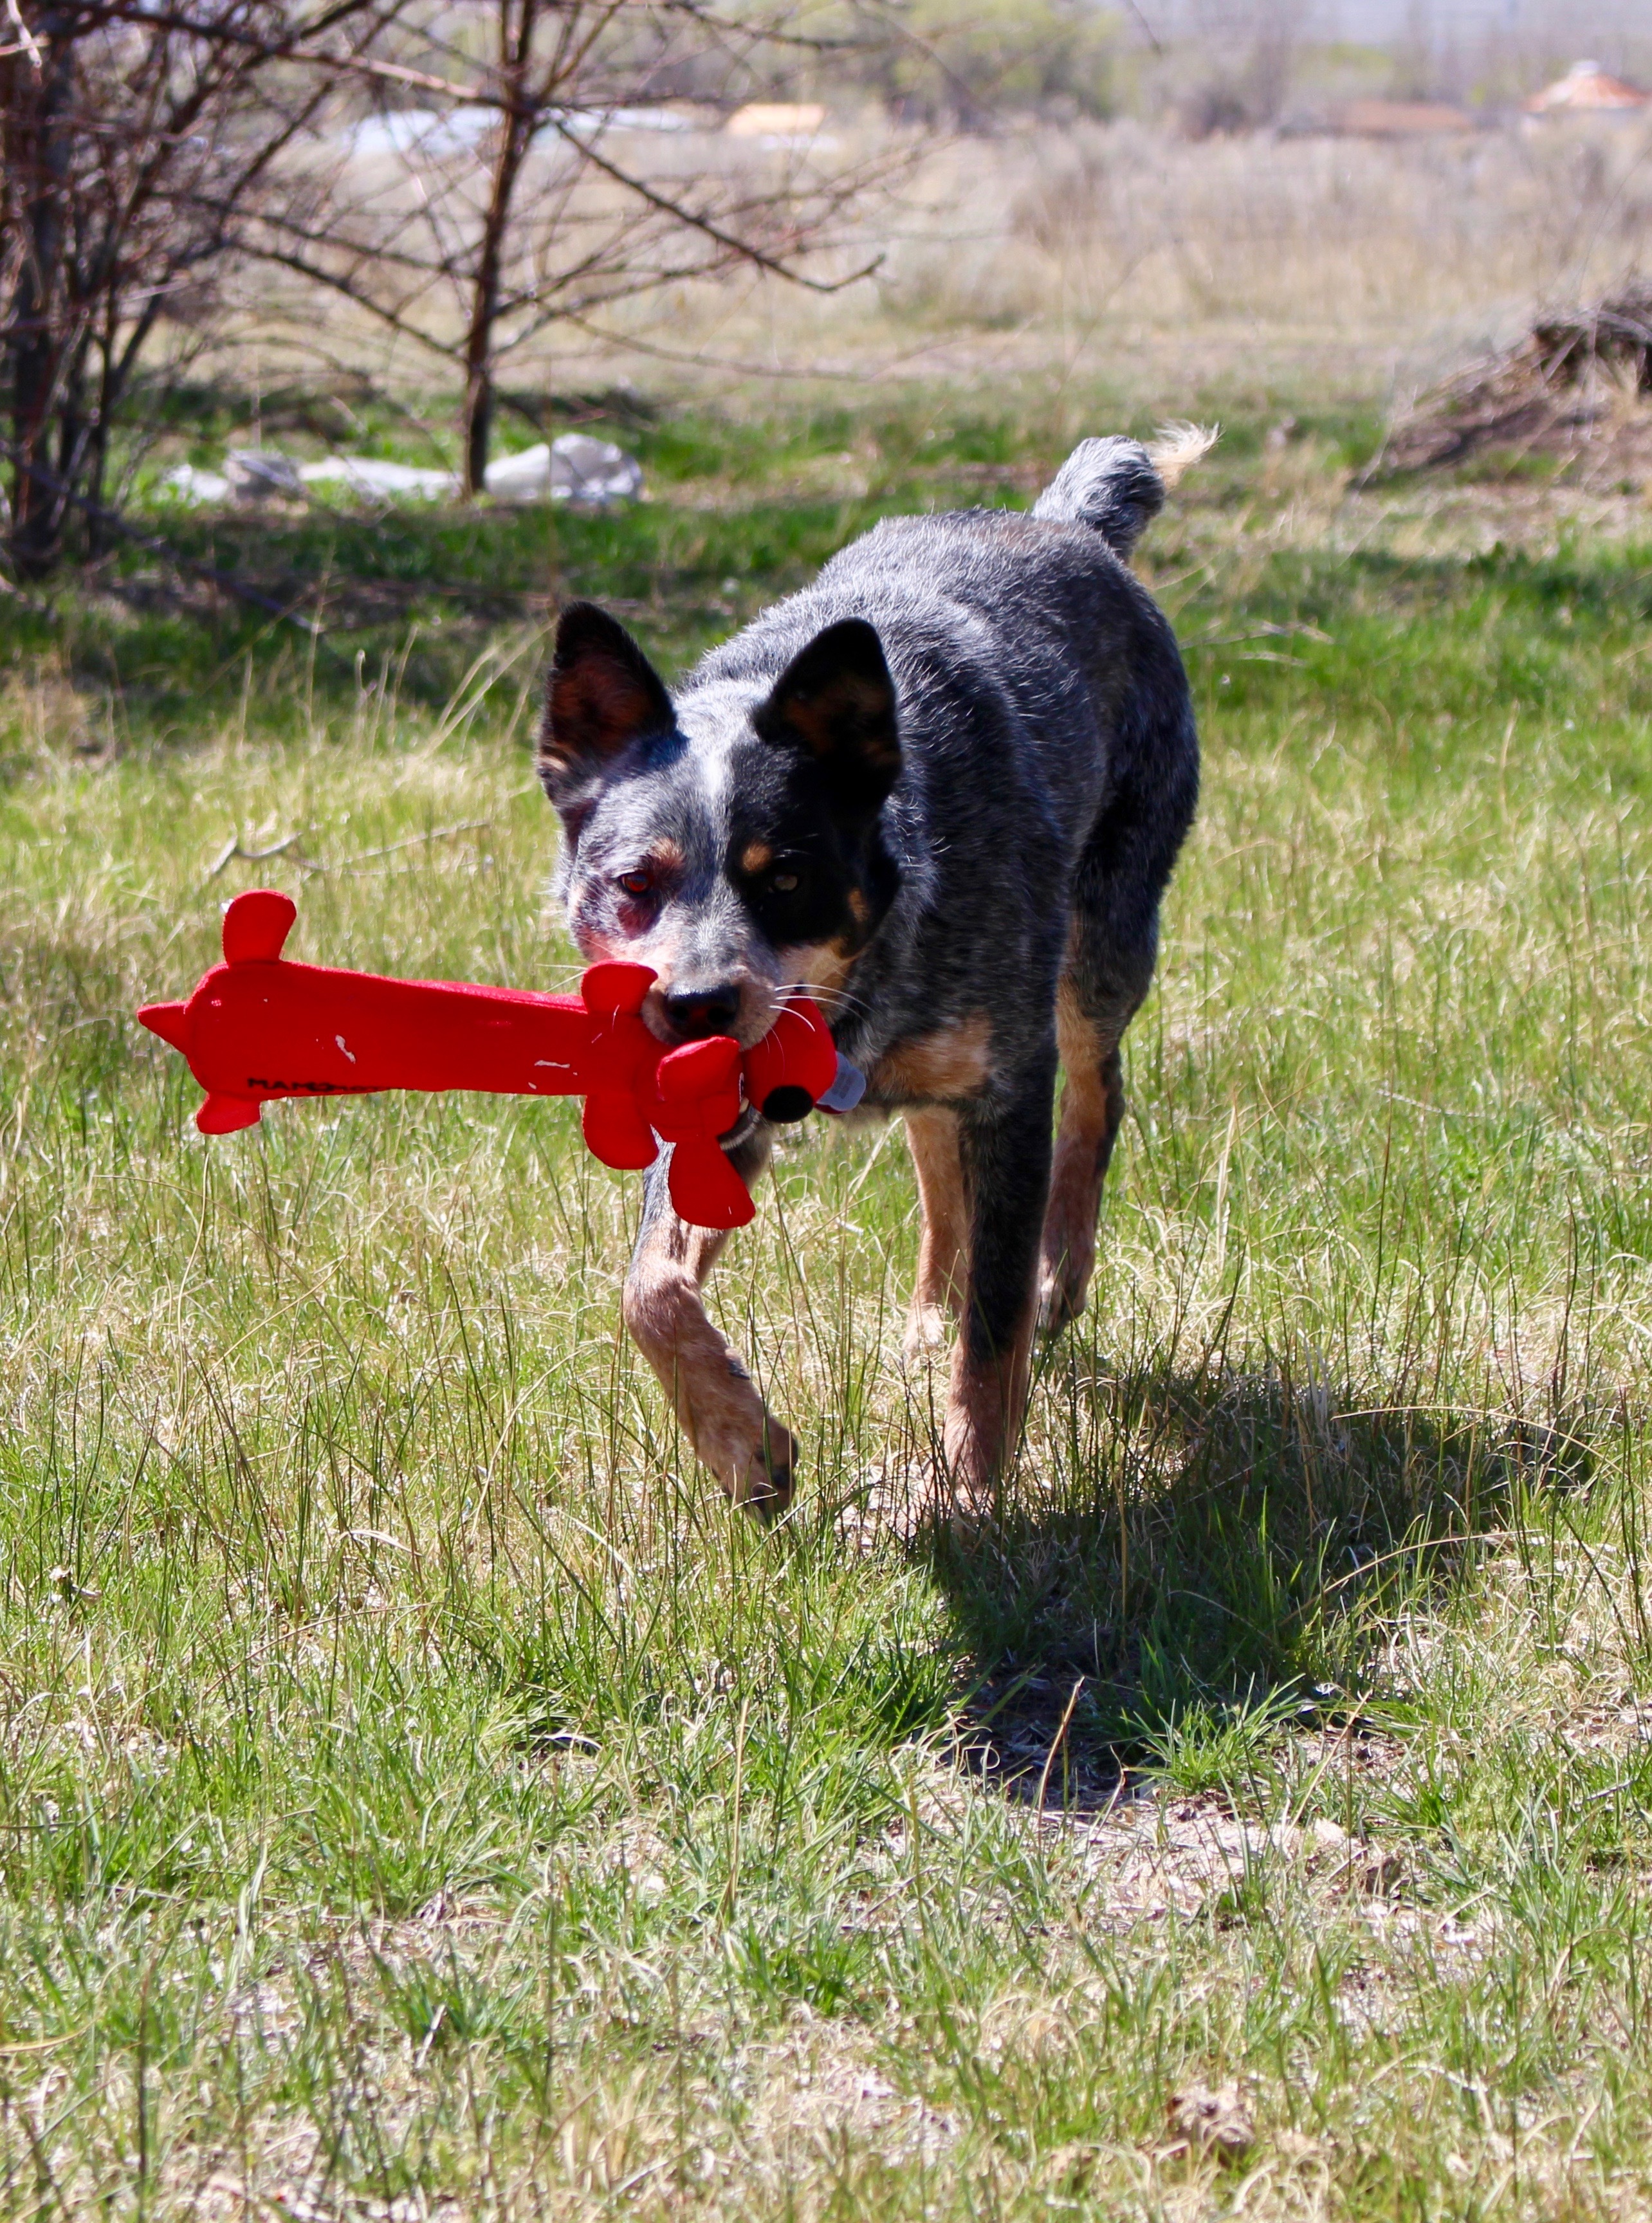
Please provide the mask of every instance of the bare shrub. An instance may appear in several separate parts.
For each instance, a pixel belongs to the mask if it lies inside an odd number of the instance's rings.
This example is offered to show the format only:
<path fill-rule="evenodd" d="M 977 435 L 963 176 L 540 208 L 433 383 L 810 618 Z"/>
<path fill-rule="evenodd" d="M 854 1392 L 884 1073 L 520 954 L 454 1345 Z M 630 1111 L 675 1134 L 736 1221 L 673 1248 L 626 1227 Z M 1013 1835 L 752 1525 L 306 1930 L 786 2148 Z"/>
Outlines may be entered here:
<path fill-rule="evenodd" d="M 199 323 L 205 313 L 211 279 L 272 182 L 278 161 L 325 103 L 332 68 L 363 51 L 398 0 L 333 0 L 316 12 L 278 0 L 205 0 L 190 15 L 136 0 L 9 0 L 9 37 L 0 60 L 0 351 L 12 475 L 9 553 L 21 575 L 42 576 L 73 537 L 95 546 L 104 504 L 111 433 L 164 316 L 175 308 Z"/>
<path fill-rule="evenodd" d="M 358 73 L 381 96 L 377 107 L 313 144 L 292 166 L 292 198 L 264 207 L 249 247 L 255 257 L 341 297 L 365 318 L 461 372 L 463 387 L 461 432 L 466 491 L 482 489 L 501 368 L 558 324 L 585 329 L 619 304 L 742 269 L 825 293 L 852 281 L 856 268 L 841 258 L 861 196 L 899 163 L 888 147 L 862 161 L 816 122 L 734 140 L 718 128 L 778 49 L 813 62 L 829 44 L 783 6 L 727 17 L 703 0 L 462 0 L 419 25 L 410 59 L 376 60 Z M 699 115 L 640 107 L 655 86 L 689 79 L 722 104 Z"/>

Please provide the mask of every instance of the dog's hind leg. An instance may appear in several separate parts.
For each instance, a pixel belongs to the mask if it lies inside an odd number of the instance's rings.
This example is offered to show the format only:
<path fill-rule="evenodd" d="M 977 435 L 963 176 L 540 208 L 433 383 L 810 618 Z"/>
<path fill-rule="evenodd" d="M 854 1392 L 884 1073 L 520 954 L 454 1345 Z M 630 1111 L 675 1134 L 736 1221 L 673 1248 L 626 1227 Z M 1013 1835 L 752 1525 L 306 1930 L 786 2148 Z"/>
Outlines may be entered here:
<path fill-rule="evenodd" d="M 1065 1079 L 1041 1249 L 1038 1319 L 1042 1332 L 1054 1333 L 1081 1312 L 1094 1268 L 1100 1195 L 1125 1106 L 1119 1042 L 1132 1010 L 1119 1017 L 1117 1003 L 1098 1011 L 1088 1007 L 1082 979 L 1076 968 L 1064 974 L 1058 991 L 1057 1035 Z"/>
<path fill-rule="evenodd" d="M 1057 1037 L 1066 1080 L 1041 1249 L 1039 1321 L 1048 1333 L 1060 1329 L 1081 1313 L 1094 1269 L 1100 1195 L 1125 1107 L 1119 1047 L 1125 1031 L 1148 992 L 1157 959 L 1159 902 L 1192 816 L 1197 791 L 1197 751 L 1184 687 L 1144 690 L 1126 726 L 1123 775 L 1088 836 L 1075 872 L 1069 945 L 1057 994 Z"/>
<path fill-rule="evenodd" d="M 663 1152 L 647 1178 L 642 1225 L 627 1275 L 621 1307 L 627 1326 L 659 1380 L 697 1455 L 718 1477 L 733 1501 L 766 1516 L 784 1510 L 792 1493 L 795 1445 L 788 1429 L 769 1414 L 746 1366 L 706 1313 L 701 1292 L 728 1236 L 689 1225 L 671 1206 L 666 1180 L 669 1154 Z M 749 1137 L 729 1151 L 730 1161 L 749 1189 L 768 1163 L 772 1131 L 760 1122 Z"/>
<path fill-rule="evenodd" d="M 957 1113 L 943 1106 L 909 1109 L 905 1114 L 905 1132 L 917 1180 L 921 1216 L 921 1233 L 917 1280 L 904 1343 L 904 1354 L 909 1366 L 940 1353 L 962 1309 L 965 1284 L 965 1259 L 969 1238 L 969 1203 L 964 1182 Z"/>
<path fill-rule="evenodd" d="M 958 1115 L 962 1174 L 971 1207 L 966 1300 L 952 1363 L 945 1432 L 946 1464 L 956 1498 L 979 1508 L 1012 1451 L 1024 1414 L 1029 1380 L 1040 1225 L 1049 1187 L 1055 1067 L 1054 1042 L 991 1101 L 964 1105 Z"/>

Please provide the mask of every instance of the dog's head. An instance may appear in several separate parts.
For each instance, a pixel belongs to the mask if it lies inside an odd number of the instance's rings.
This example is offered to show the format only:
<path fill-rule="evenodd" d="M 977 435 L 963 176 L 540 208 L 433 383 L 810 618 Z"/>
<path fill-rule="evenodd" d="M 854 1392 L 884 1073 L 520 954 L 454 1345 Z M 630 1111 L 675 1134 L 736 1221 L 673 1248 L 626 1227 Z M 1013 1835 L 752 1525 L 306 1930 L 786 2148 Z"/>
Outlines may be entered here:
<path fill-rule="evenodd" d="M 676 706 L 639 646 L 616 621 L 592 604 L 574 603 L 562 615 L 549 679 L 538 768 L 565 831 L 559 886 L 575 941 L 587 960 L 624 959 L 652 966 L 657 976 L 643 1015 L 659 1038 L 674 1043 L 726 1033 L 749 1048 L 766 1034 L 790 993 L 813 993 L 831 1018 L 843 1007 L 843 981 L 893 899 L 899 872 L 881 838 L 879 816 L 901 768 L 895 690 L 876 630 L 862 620 L 846 620 L 817 634 L 772 685 L 717 680 L 691 689 Z"/>

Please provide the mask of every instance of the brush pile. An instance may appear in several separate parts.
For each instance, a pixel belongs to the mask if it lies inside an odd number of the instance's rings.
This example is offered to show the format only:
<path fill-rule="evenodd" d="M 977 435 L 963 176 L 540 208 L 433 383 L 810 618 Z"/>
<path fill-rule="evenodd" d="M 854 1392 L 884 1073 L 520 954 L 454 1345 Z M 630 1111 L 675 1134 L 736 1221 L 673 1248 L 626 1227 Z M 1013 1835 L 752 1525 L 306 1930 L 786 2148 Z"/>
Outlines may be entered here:
<path fill-rule="evenodd" d="M 1652 285 L 1635 284 L 1594 305 L 1541 318 L 1518 344 L 1500 356 L 1478 361 L 1426 394 L 1393 426 L 1375 468 L 1381 474 L 1440 469 L 1485 457 L 1516 468 L 1524 457 L 1559 457 L 1591 482 L 1652 478 Z"/>

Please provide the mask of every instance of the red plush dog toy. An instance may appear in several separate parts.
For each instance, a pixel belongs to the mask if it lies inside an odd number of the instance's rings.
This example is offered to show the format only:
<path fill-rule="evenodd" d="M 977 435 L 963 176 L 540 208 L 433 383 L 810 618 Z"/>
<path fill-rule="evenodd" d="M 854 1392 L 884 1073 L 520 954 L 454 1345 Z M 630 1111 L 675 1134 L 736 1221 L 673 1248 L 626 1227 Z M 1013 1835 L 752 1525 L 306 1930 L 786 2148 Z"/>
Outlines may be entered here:
<path fill-rule="evenodd" d="M 285 961 L 280 954 L 297 913 L 291 898 L 264 889 L 238 896 L 224 914 L 224 963 L 210 968 L 187 1001 L 142 1006 L 137 1017 L 182 1054 L 207 1095 L 196 1122 L 209 1135 L 255 1124 L 263 1103 L 282 1098 L 456 1088 L 540 1096 L 584 1095 L 583 1136 L 594 1156 L 612 1168 L 644 1168 L 656 1158 L 658 1139 L 675 1145 L 668 1178 L 672 1202 L 684 1219 L 707 1228 L 734 1228 L 752 1219 L 752 1199 L 717 1143 L 750 1103 L 779 1119 L 797 1120 L 832 1089 L 839 1064 L 829 1028 L 812 1002 L 790 1002 L 763 1041 L 744 1054 L 732 1038 L 717 1036 L 666 1050 L 639 1016 L 653 972 L 626 962 L 597 963 L 583 973 L 578 998 L 550 996 L 492 986 L 406 980 Z"/>

